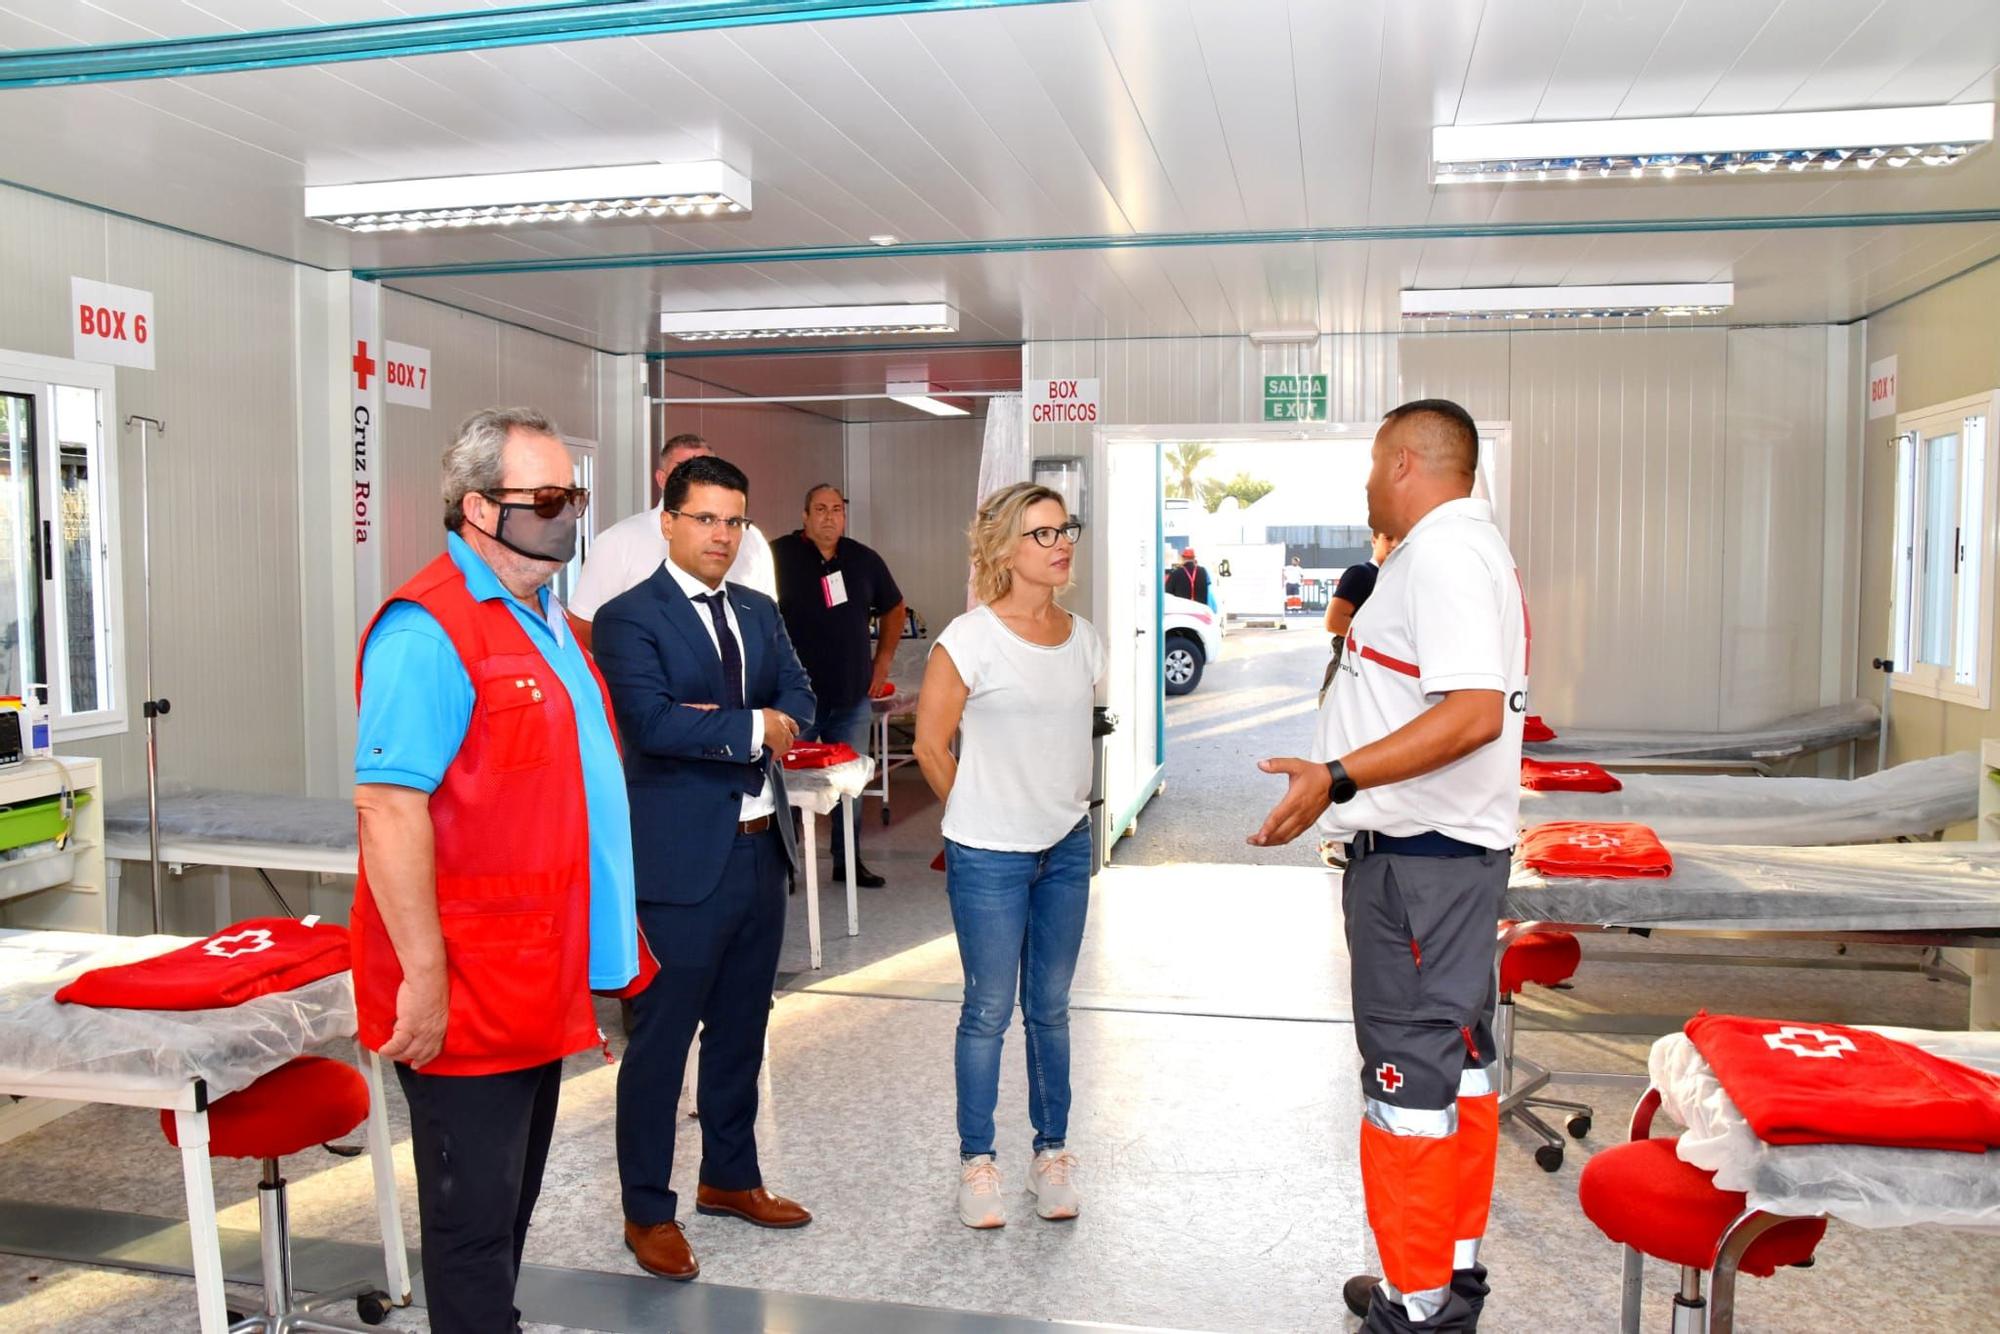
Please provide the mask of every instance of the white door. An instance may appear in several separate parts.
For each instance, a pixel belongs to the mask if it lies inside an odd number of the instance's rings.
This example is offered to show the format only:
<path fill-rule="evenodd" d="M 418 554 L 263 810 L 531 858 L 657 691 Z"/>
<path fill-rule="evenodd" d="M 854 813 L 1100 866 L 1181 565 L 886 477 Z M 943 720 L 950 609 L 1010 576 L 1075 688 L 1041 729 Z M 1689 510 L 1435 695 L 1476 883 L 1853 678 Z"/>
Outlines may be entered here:
<path fill-rule="evenodd" d="M 1108 744 L 1104 791 L 1108 837 L 1117 838 L 1161 785 L 1162 652 L 1160 626 L 1163 585 L 1159 445 L 1139 442 L 1111 444 L 1106 455 L 1106 482 L 1100 504 L 1105 531 L 1106 601 L 1103 630 L 1107 643 L 1106 705 L 1119 722 Z"/>

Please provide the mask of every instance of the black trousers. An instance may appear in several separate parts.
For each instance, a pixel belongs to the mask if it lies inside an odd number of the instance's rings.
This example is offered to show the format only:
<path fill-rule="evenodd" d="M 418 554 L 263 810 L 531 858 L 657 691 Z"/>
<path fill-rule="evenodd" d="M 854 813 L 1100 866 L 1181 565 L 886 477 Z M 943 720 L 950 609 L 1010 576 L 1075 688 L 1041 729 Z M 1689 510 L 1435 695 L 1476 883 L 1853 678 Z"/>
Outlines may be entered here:
<path fill-rule="evenodd" d="M 425 1302 L 432 1334 L 508 1334 L 521 1318 L 513 1303 L 527 1231 L 541 1185 L 556 1116 L 561 1083 L 561 1061 L 516 1071 L 474 1076 L 426 1075 L 400 1063 L 395 1068 L 409 1106 L 418 1193 Z"/>
<path fill-rule="evenodd" d="M 662 972 L 633 1002 L 633 1023 L 618 1075 L 616 1136 L 624 1215 L 642 1226 L 674 1220 L 679 1196 L 670 1188 L 681 1085 L 697 1023 L 703 1036 L 696 1096 L 703 1144 L 700 1182 L 730 1192 L 762 1186 L 754 1133 L 763 1050 L 786 916 L 786 857 L 774 827 L 760 834 L 737 836 L 716 890 L 700 904 L 639 903 L 640 924 Z"/>

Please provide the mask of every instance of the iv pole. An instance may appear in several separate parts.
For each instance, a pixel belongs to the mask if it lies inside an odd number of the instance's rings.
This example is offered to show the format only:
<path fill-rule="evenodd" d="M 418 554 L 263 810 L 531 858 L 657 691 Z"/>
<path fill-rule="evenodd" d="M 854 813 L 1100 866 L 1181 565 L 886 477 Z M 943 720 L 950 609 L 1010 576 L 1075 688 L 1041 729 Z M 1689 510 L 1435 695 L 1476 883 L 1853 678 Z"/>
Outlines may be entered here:
<path fill-rule="evenodd" d="M 142 601 L 145 611 L 144 676 L 146 697 L 141 705 L 145 721 L 151 896 L 153 934 L 162 934 L 162 871 L 158 804 L 157 719 L 170 713 L 170 701 L 154 698 L 149 499 L 150 489 L 148 462 L 150 433 L 165 434 L 166 428 L 161 420 L 134 414 L 125 420 L 126 429 L 138 425 L 141 461 L 140 507 L 141 511 Z"/>

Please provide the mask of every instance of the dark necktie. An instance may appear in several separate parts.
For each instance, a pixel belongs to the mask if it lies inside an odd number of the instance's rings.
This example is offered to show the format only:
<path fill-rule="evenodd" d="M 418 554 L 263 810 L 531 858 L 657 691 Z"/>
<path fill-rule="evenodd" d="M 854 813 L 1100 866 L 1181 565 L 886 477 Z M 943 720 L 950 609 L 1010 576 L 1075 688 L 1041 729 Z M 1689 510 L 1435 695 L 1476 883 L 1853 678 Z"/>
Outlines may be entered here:
<path fill-rule="evenodd" d="M 728 623 L 724 607 L 725 592 L 719 591 L 697 596 L 694 600 L 705 604 L 711 617 L 717 641 L 725 684 L 725 704 L 729 709 L 740 710 L 745 707 L 743 687 L 743 662 L 738 642 Z M 746 781 L 745 795 L 755 796 L 763 790 L 765 774 L 754 756 L 750 774 Z"/>

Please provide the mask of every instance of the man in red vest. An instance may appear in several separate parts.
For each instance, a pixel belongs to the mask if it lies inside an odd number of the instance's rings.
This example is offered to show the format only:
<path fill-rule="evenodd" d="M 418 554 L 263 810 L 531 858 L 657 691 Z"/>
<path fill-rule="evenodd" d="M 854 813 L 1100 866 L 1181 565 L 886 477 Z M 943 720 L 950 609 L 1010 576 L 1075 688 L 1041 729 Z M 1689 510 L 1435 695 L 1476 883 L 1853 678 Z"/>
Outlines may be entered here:
<path fill-rule="evenodd" d="M 438 1334 L 489 1334 L 518 1327 L 512 1296 L 555 1122 L 563 1059 L 600 1043 L 589 992 L 643 986 L 633 887 L 631 829 L 622 769 L 602 682 L 546 585 L 573 556 L 587 492 L 574 487 L 569 455 L 550 421 L 530 409 L 488 409 L 466 420 L 444 458 L 446 551 L 390 597 L 362 641 L 355 778 L 362 865 L 352 916 L 353 973 L 361 1042 L 393 1061 L 410 1109 L 430 1328 Z"/>

